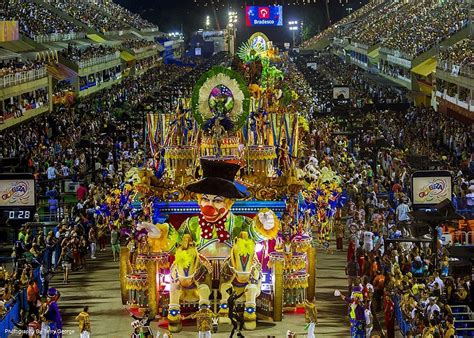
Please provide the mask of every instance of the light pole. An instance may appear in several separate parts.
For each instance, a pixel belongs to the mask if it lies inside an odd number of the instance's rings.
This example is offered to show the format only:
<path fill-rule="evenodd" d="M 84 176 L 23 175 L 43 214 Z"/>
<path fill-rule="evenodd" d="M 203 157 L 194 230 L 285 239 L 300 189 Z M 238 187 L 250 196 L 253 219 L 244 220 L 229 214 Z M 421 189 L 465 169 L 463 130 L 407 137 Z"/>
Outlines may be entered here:
<path fill-rule="evenodd" d="M 208 31 L 210 27 L 210 16 L 206 16 L 205 26 Z"/>
<path fill-rule="evenodd" d="M 228 16 L 228 22 L 229 42 L 229 51 L 231 55 L 235 55 L 235 49 L 236 29 L 236 25 L 238 20 L 238 16 L 237 12 L 233 11 L 229 11 Z"/>
<path fill-rule="evenodd" d="M 293 48 L 297 47 L 296 46 L 296 32 L 299 30 L 298 21 L 289 21 L 289 29 L 292 33 L 293 44 Z"/>

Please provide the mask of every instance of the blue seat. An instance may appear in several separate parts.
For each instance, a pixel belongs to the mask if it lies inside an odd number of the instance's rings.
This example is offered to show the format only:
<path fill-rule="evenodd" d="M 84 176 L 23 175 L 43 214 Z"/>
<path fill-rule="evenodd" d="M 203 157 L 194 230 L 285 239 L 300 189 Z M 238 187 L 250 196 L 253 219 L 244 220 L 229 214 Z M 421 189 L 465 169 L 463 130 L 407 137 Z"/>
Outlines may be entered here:
<path fill-rule="evenodd" d="M 474 328 L 474 323 L 465 321 L 456 321 L 454 324 L 455 327 L 458 328 Z"/>
<path fill-rule="evenodd" d="M 451 306 L 452 312 L 454 313 L 465 312 L 469 312 L 469 310 L 467 306 L 463 305 L 457 305 L 455 306 Z"/>
<path fill-rule="evenodd" d="M 458 337 L 458 338 L 469 337 L 474 337 L 474 329 L 470 328 L 466 329 L 456 329 L 456 333 Z"/>
<path fill-rule="evenodd" d="M 468 315 L 464 313 L 460 314 L 459 313 L 457 314 L 453 314 L 456 321 L 457 320 L 468 320 L 470 319 Z"/>

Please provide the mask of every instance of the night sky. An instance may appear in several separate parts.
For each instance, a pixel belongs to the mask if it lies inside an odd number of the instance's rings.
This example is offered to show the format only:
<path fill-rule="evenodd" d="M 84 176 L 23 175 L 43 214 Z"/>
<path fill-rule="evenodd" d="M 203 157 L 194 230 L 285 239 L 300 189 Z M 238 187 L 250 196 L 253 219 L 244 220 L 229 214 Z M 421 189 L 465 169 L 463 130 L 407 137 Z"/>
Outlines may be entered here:
<path fill-rule="evenodd" d="M 193 31 L 204 28 L 206 16 L 211 16 L 211 28 L 217 29 L 216 20 L 211 6 L 202 6 L 207 2 L 214 2 L 218 19 L 222 29 L 227 23 L 227 14 L 230 9 L 238 12 L 239 20 L 237 29 L 238 35 L 238 40 L 244 40 L 257 30 L 266 33 L 274 42 L 291 42 L 291 34 L 287 26 L 266 28 L 252 27 L 245 27 L 245 5 L 256 5 L 283 4 L 283 16 L 285 24 L 292 20 L 302 21 L 312 35 L 325 28 L 328 24 L 324 0 L 305 0 L 317 3 L 301 5 L 287 5 L 291 3 L 296 3 L 297 0 L 284 1 L 280 0 L 274 1 L 260 1 L 212 0 L 114 0 L 134 12 L 140 13 L 145 18 L 158 25 L 163 32 L 178 32 L 182 30 L 187 37 Z M 330 0 L 329 5 L 331 20 L 335 22 L 349 13 L 348 8 L 355 10 L 367 2 L 367 0 Z M 298 0 L 301 4 L 303 0 Z"/>

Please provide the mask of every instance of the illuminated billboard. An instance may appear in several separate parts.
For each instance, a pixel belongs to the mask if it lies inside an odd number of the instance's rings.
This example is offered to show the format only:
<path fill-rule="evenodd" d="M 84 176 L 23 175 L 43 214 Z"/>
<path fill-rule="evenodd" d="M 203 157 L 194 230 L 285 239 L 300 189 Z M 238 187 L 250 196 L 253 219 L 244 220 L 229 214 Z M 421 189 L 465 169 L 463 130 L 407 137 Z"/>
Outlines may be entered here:
<path fill-rule="evenodd" d="M 283 10 L 283 6 L 246 6 L 246 26 L 283 26 L 283 16 L 282 14 Z"/>
<path fill-rule="evenodd" d="M 435 205 L 447 199 L 451 200 L 452 194 L 452 177 L 449 171 L 418 171 L 412 174 L 412 190 L 413 198 L 412 200 L 414 205 Z"/>
<path fill-rule="evenodd" d="M 0 208 L 6 207 L 19 206 L 35 206 L 35 182 L 33 177 L 29 178 L 11 178 L 7 176 L 4 179 L 3 176 L 0 180 Z"/>

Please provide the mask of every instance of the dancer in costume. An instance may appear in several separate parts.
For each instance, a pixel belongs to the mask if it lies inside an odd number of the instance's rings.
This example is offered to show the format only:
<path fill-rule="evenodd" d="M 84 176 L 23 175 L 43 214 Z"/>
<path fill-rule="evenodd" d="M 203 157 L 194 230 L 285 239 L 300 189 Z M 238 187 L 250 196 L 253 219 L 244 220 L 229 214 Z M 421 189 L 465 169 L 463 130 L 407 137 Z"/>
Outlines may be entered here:
<path fill-rule="evenodd" d="M 307 332 L 308 330 L 307 337 L 310 338 L 315 338 L 315 327 L 318 322 L 317 317 L 317 310 L 314 298 L 313 301 L 311 301 L 305 300 L 304 304 L 305 308 L 305 318 L 307 325 Z"/>
<path fill-rule="evenodd" d="M 237 336 L 239 337 L 243 337 L 241 333 L 242 329 L 243 329 L 244 321 L 242 317 L 237 311 L 235 305 L 235 301 L 241 297 L 244 293 L 244 292 L 238 294 L 231 288 L 227 289 L 229 296 L 227 303 L 228 305 L 228 311 L 229 311 L 228 315 L 233 327 L 231 333 L 229 337 L 232 338 L 236 330 L 238 330 Z"/>
<path fill-rule="evenodd" d="M 62 319 L 59 308 L 57 302 L 60 296 L 59 292 L 54 288 L 49 288 L 47 296 L 47 306 L 43 316 L 45 320 L 48 325 L 49 333 L 49 338 L 58 338 L 62 337 Z"/>
<path fill-rule="evenodd" d="M 356 286 L 350 296 L 345 296 L 338 290 L 335 291 L 335 295 L 338 296 L 348 304 L 348 312 L 349 318 L 351 325 L 351 338 L 366 338 L 365 325 L 365 308 L 362 302 L 363 300 L 362 288 L 360 286 Z"/>
<path fill-rule="evenodd" d="M 197 321 L 198 338 L 211 338 L 211 330 L 213 326 L 213 319 L 219 317 L 214 312 L 209 309 L 209 307 L 204 305 L 201 309 L 194 313 L 182 319 L 190 319 L 188 318 L 196 319 Z"/>

